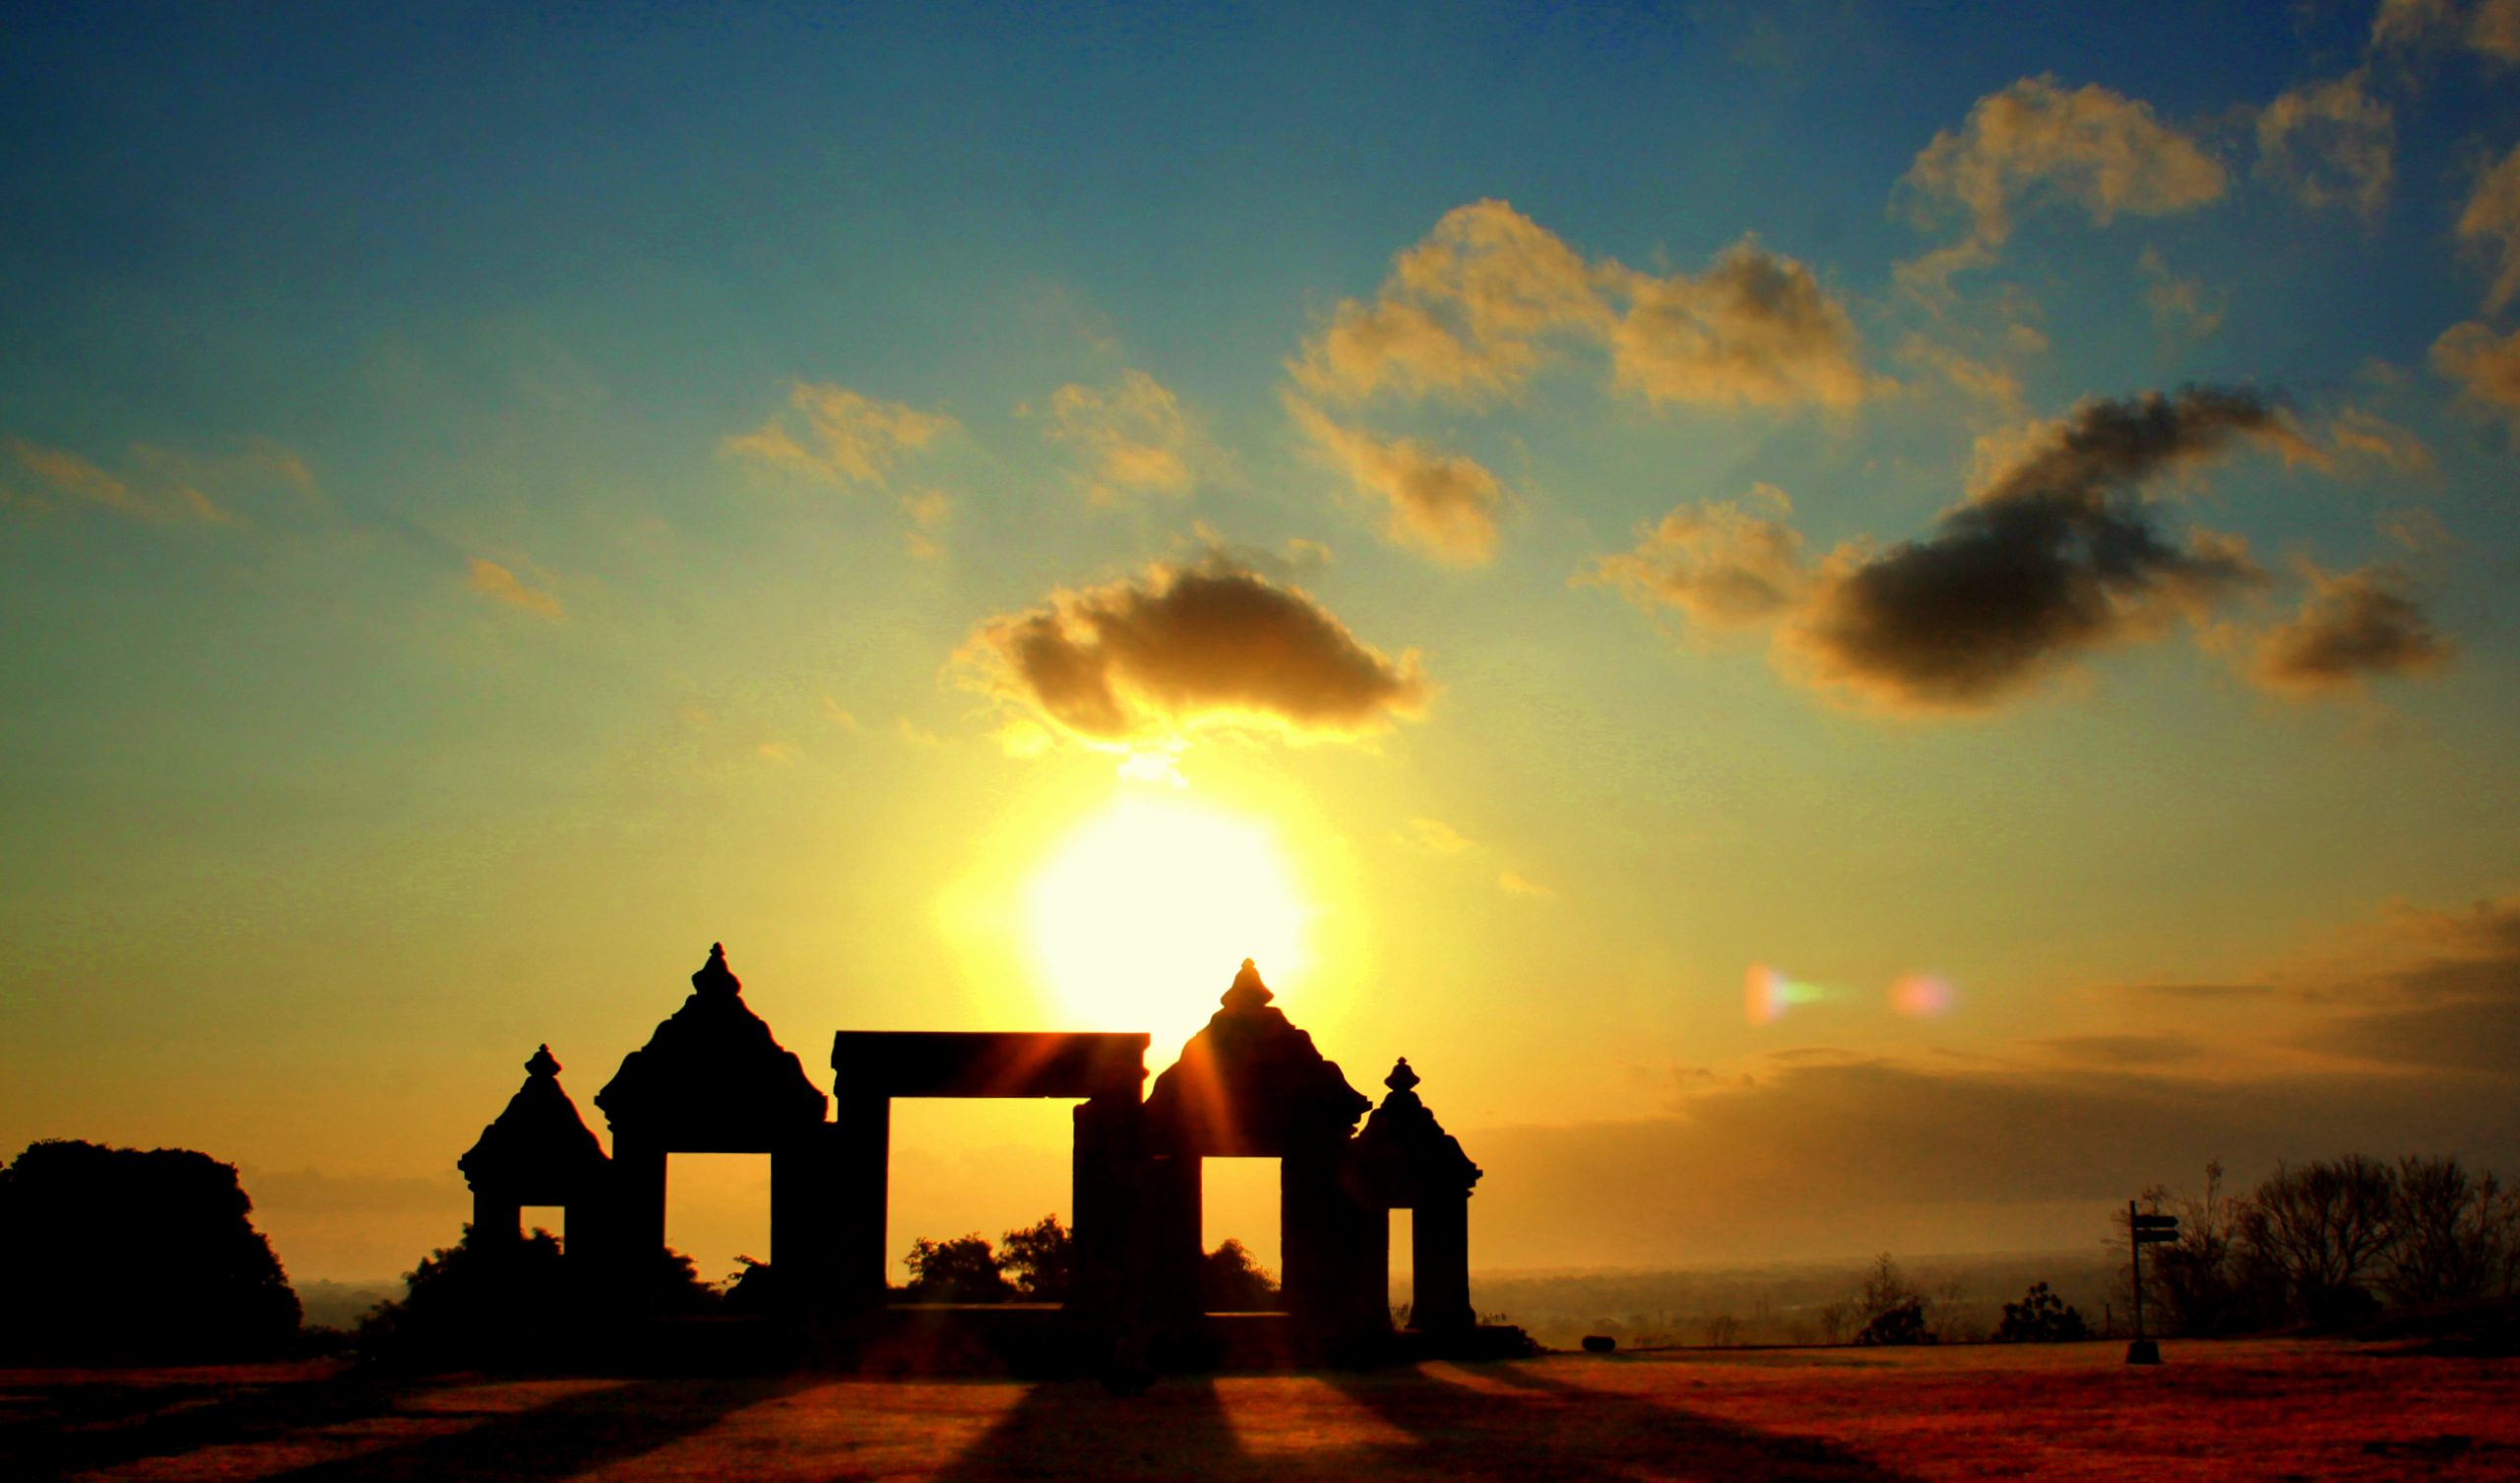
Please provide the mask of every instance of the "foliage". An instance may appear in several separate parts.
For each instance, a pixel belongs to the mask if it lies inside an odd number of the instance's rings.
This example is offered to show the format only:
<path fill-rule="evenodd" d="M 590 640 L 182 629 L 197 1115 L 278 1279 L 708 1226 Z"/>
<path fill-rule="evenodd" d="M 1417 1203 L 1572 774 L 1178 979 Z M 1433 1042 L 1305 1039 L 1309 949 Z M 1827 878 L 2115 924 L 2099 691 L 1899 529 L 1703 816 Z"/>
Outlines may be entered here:
<path fill-rule="evenodd" d="M 202 1361 L 273 1357 L 288 1351 L 299 1335 L 300 1306 L 268 1243 L 249 1220 L 252 1206 L 233 1166 L 193 1150 L 114 1148 L 71 1140 L 33 1143 L 0 1173 L 0 1270 L 8 1274 L 11 1290 L 0 1348 L 11 1357 L 59 1361 Z"/>
<path fill-rule="evenodd" d="M 2079 1310 L 2063 1303 L 2043 1280 L 2032 1285 L 2021 1302 L 2003 1305 L 2003 1319 L 1992 1336 L 1995 1342 L 2065 1342 L 2082 1340 L 2092 1335 Z"/>
<path fill-rule="evenodd" d="M 2410 1156 L 2391 1165 L 2355 1153 L 2337 1160 L 2279 1166 L 2256 1190 L 2235 1199 L 2220 1196 L 2221 1165 L 2208 1164 L 2204 1200 L 2170 1203 L 2167 1190 L 2148 1190 L 2142 1200 L 2149 1210 L 2174 1209 L 2181 1219 L 2175 1241 L 2146 1247 L 2143 1263 L 2147 1310 L 2164 1331 L 2210 1335 L 2301 1323 L 2332 1328 L 2368 1318 L 2386 1302 L 2401 1306 L 2468 1302 L 2512 1295 L 2520 1286 L 2520 1198 L 2489 1173 L 2472 1174 L 2454 1158 Z M 2126 1243 L 2126 1215 L 2115 1214 L 2117 1246 Z"/>
<path fill-rule="evenodd" d="M 538 1228 L 522 1239 L 483 1238 L 468 1223 L 457 1245 L 432 1251 L 406 1276 L 406 1297 L 380 1306 L 359 1324 L 355 1343 L 363 1358 L 400 1368 L 529 1367 L 567 1363 L 598 1351 L 606 1336 L 639 1317 L 712 1312 L 721 1300 L 715 1288 L 700 1279 L 689 1258 L 661 1247 L 620 1284 L 621 1273 L 590 1269 L 585 1260 L 566 1257 L 559 1239 Z"/>
<path fill-rule="evenodd" d="M 2364 1283 L 2390 1250 L 2396 1234 L 2396 1184 L 2394 1168 L 2358 1153 L 2334 1161 L 2314 1160 L 2296 1167 L 2280 1164 L 2239 1214 L 2240 1231 L 2251 1254 L 2278 1273 L 2295 1313 L 2312 1324 L 2331 1325 L 2366 1316 L 2378 1306 Z"/>
<path fill-rule="evenodd" d="M 1033 1226 L 1004 1233 L 996 1266 L 1024 1297 L 1039 1302 L 1065 1302 L 1072 1294 L 1075 1280 L 1073 1235 L 1052 1213 L 1044 1216 Z"/>
<path fill-rule="evenodd" d="M 1257 1265 L 1239 1240 L 1228 1237 L 1215 1251 L 1204 1254 L 1199 1276 L 1203 1310 L 1214 1313 L 1276 1311 L 1283 1303 L 1278 1284 L 1272 1273 Z"/>
<path fill-rule="evenodd" d="M 1005 1301 L 1015 1293 L 1000 1271 L 999 1260 L 986 1239 L 976 1232 L 941 1242 L 925 1237 L 915 1239 L 904 1262 L 912 1276 L 909 1292 L 914 1301 L 944 1303 L 989 1303 Z"/>
<path fill-rule="evenodd" d="M 2409 1156 L 2398 1162 L 2395 1236 L 2380 1284 L 2392 1302 L 2407 1305 L 2472 1300 L 2510 1294 L 2520 1282 L 2520 1193 L 2504 1189 L 2492 1173 L 2471 1176 L 2455 1159 Z"/>
<path fill-rule="evenodd" d="M 1936 1341 L 1928 1322 L 1926 1297 L 1908 1279 L 1889 1253 L 1882 1253 L 1868 1270 L 1854 1301 L 1856 1315 L 1862 1319 L 1854 1340 L 1858 1345 L 1912 1345 Z"/>

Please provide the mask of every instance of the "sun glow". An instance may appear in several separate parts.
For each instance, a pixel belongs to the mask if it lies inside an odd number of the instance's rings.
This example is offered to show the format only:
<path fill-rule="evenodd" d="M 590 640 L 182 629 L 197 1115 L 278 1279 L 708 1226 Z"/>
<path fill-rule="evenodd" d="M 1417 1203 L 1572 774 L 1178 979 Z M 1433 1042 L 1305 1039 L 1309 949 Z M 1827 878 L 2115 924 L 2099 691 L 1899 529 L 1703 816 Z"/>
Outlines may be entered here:
<path fill-rule="evenodd" d="M 1212 1012 L 1241 958 L 1256 958 L 1274 985 L 1298 977 L 1305 963 L 1304 933 L 1310 914 L 1271 834 L 1261 827 L 1173 799 L 1128 796 L 1067 837 L 1031 881 L 1028 894 L 1030 940 L 1040 967 L 1062 1006 L 1085 1027 L 1147 1031 L 1156 1036 L 1151 1058 L 1159 1067 Z"/>

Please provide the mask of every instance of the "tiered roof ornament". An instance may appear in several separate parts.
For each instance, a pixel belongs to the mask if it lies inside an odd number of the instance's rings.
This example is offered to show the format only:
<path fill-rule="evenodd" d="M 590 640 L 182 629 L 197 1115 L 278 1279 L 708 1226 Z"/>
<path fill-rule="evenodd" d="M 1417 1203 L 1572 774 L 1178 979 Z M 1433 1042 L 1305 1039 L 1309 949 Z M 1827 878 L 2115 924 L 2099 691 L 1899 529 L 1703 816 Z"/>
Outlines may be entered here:
<path fill-rule="evenodd" d="M 1307 1033 L 1290 1022 L 1251 959 L 1246 958 L 1221 1000 L 1221 1009 L 1184 1047 L 1177 1063 L 1157 1078 L 1145 1105 L 1150 1131 L 1159 1146 L 1204 1155 L 1279 1156 L 1288 1146 L 1340 1139 L 1372 1104 L 1347 1082 L 1337 1064 L 1322 1057 Z"/>
<path fill-rule="evenodd" d="M 824 1121 L 827 1099 L 807 1077 L 797 1056 L 780 1045 L 766 1023 L 742 1001 L 740 981 L 726 964 L 723 945 L 713 944 L 708 960 L 691 977 L 693 992 L 673 1015 L 659 1024 L 646 1046 L 626 1056 L 614 1078 L 595 1098 L 615 1130 L 659 1131 L 703 1143 L 722 1136 L 748 1149 L 758 1132 Z"/>
<path fill-rule="evenodd" d="M 529 1077 L 498 1117 L 484 1129 L 478 1142 L 459 1159 L 459 1167 L 474 1190 L 494 1187 L 522 1192 L 526 1204 L 567 1205 L 572 1195 L 600 1177 L 608 1158 L 557 1079 L 561 1067 L 544 1043 L 525 1065 Z"/>
<path fill-rule="evenodd" d="M 1383 1082 L 1389 1090 L 1382 1104 L 1374 1110 L 1354 1142 L 1352 1166 L 1369 1191 L 1390 1205 L 1414 1207 L 1420 1200 L 1465 1197 L 1483 1172 L 1467 1156 L 1457 1140 L 1446 1132 L 1415 1090 L 1421 1081 L 1403 1056 Z"/>

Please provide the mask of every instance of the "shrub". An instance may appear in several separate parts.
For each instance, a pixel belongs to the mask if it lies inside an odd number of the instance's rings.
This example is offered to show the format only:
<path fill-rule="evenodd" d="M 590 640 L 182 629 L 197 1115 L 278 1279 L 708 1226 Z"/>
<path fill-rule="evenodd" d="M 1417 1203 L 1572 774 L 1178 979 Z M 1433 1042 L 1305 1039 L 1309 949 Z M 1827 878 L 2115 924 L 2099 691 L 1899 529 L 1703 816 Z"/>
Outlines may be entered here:
<path fill-rule="evenodd" d="M 2091 1336 L 2088 1327 L 2078 1310 L 2062 1302 L 2044 1281 L 2033 1284 L 2021 1302 L 2003 1304 L 2003 1319 L 1991 1337 L 1997 1342 L 2062 1342 L 2082 1340 Z"/>

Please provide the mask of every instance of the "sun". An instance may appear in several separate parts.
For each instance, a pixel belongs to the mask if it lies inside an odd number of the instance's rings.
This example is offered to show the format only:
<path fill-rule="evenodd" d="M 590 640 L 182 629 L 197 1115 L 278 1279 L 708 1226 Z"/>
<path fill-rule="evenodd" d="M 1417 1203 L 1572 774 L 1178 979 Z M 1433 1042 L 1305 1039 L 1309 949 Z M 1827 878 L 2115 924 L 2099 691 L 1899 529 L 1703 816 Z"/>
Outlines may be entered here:
<path fill-rule="evenodd" d="M 1032 879 L 1028 893 L 1029 937 L 1040 968 L 1064 1009 L 1084 1027 L 1150 1031 L 1159 1061 L 1205 1021 L 1242 958 L 1254 958 L 1275 984 L 1296 977 L 1304 967 L 1304 936 L 1310 913 L 1271 833 L 1261 826 L 1180 801 L 1127 795 L 1063 840 Z"/>

